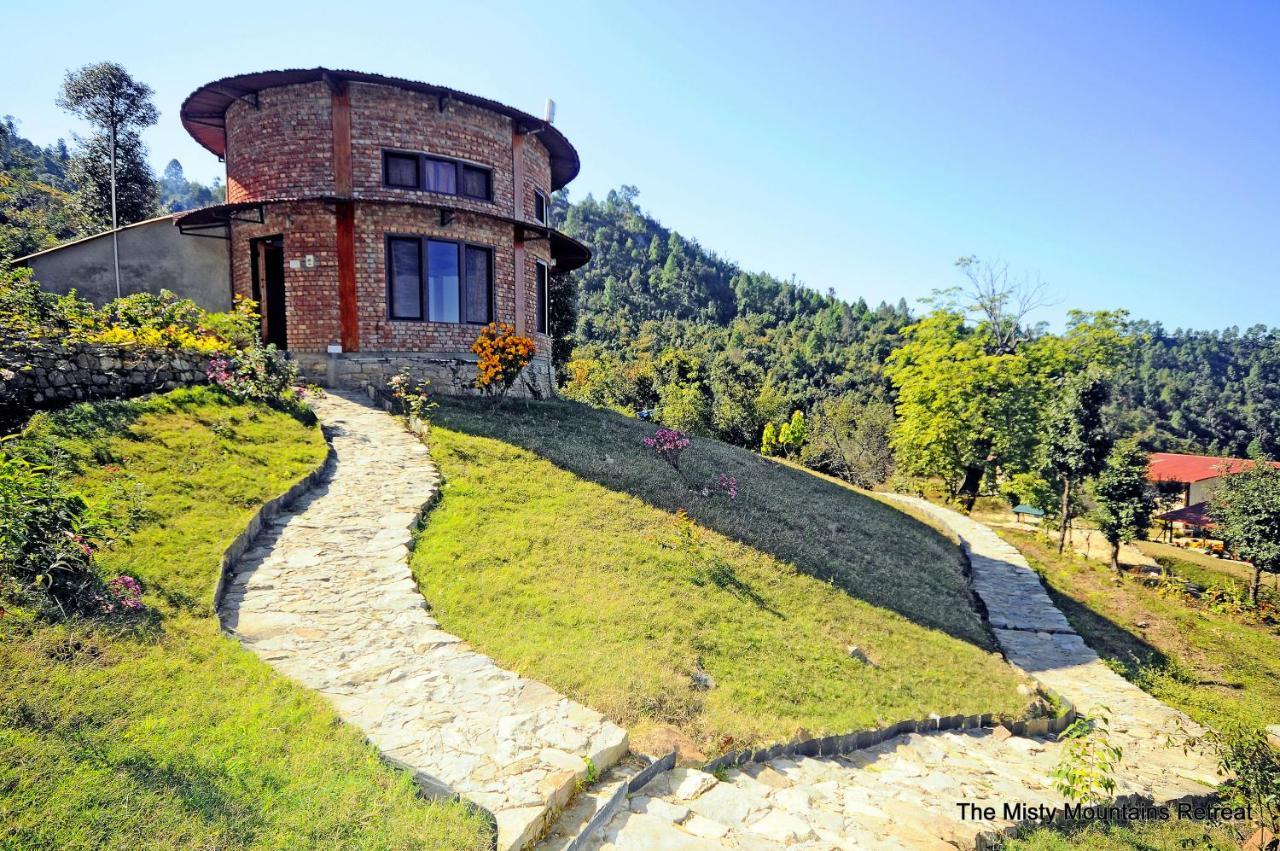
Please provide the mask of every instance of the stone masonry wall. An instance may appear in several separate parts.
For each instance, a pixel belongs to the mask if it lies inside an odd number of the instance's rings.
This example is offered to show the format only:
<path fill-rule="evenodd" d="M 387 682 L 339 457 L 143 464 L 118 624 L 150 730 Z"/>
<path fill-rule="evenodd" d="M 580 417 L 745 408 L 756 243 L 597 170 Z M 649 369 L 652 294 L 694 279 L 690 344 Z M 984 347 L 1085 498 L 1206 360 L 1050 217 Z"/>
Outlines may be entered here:
<path fill-rule="evenodd" d="M 75 402 L 111 398 L 124 398 L 171 390 L 181 386 L 207 383 L 208 356 L 164 350 L 144 350 L 84 343 L 0 339 L 0 423 L 10 427 L 34 410 L 60 407 Z"/>
<path fill-rule="evenodd" d="M 371 386 L 383 390 L 388 379 L 407 368 L 416 379 L 429 381 L 433 392 L 449 395 L 473 395 L 478 393 L 474 386 L 476 371 L 476 357 L 468 352 L 445 354 L 430 354 L 418 352 L 363 352 L 332 355 L 300 352 L 294 358 L 306 380 L 329 387 L 362 391 Z M 510 391 L 512 397 L 550 398 L 554 393 L 554 382 L 549 356 L 540 351 Z"/>

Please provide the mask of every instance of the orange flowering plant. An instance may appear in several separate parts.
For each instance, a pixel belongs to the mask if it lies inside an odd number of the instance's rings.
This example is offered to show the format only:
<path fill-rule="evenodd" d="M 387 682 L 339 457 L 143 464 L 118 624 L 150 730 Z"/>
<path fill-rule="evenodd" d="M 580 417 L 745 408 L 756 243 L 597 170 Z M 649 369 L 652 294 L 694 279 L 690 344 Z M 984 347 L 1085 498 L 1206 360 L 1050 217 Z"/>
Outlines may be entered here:
<path fill-rule="evenodd" d="M 472 352 L 478 356 L 476 386 L 483 391 L 501 399 L 509 390 L 536 353 L 536 345 L 530 337 L 517 334 L 513 327 L 505 323 L 491 323 L 485 326 L 471 348 Z"/>

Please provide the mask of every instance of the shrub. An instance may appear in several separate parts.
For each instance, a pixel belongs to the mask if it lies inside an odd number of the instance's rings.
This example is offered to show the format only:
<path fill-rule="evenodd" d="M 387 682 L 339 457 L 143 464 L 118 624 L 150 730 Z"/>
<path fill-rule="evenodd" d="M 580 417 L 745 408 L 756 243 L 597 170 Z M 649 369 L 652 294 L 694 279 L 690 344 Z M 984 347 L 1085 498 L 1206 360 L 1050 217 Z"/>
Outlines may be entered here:
<path fill-rule="evenodd" d="M 1096 804 L 1107 800 L 1114 795 L 1116 784 L 1114 775 L 1122 756 L 1121 749 L 1111 742 L 1109 734 L 1109 715 L 1106 707 L 1097 707 L 1093 718 L 1080 717 L 1061 734 L 1060 739 L 1064 744 L 1059 763 L 1053 771 L 1053 786 L 1067 799 L 1080 804 Z"/>
<path fill-rule="evenodd" d="M 481 332 L 472 346 L 472 352 L 478 356 L 476 387 L 500 400 L 510 389 L 536 353 L 536 345 L 531 338 L 517 334 L 512 326 L 504 323 L 490 323 Z"/>
<path fill-rule="evenodd" d="M 652 450 L 664 461 L 683 477 L 684 475 L 679 465 L 681 455 L 690 445 L 690 439 L 680 431 L 661 427 L 651 436 L 643 439 L 643 445 Z"/>
<path fill-rule="evenodd" d="M 255 302 L 238 298 L 232 312 L 209 314 L 189 299 L 180 299 L 172 291 L 162 290 L 159 294 L 139 293 L 116 299 L 99 308 L 71 293 L 58 295 L 41 290 L 29 269 L 0 269 L 0 325 L 9 335 L 31 339 L 56 338 L 71 342 L 89 342 L 130 347 L 184 349 L 206 354 L 250 348 L 258 344 L 258 321 Z"/>
<path fill-rule="evenodd" d="M 0 328 L 13 335 L 30 337 L 67 336 L 91 324 L 96 313 L 92 305 L 71 294 L 61 296 L 41 290 L 30 269 L 5 269 L 0 266 Z"/>
<path fill-rule="evenodd" d="M 1263 730 L 1234 722 L 1220 730 L 1210 730 L 1199 738 L 1188 741 L 1186 747 L 1208 746 L 1218 759 L 1220 768 L 1227 779 L 1218 788 L 1218 795 L 1223 804 L 1233 808 L 1246 808 L 1257 828 L 1270 832 L 1273 836 L 1280 835 L 1280 752 L 1270 744 Z M 1245 838 L 1243 833 L 1237 833 L 1240 840 Z"/>
<path fill-rule="evenodd" d="M 141 589 L 133 578 L 122 575 L 104 583 L 93 563 L 94 553 L 106 543 L 108 532 L 104 519 L 77 494 L 67 490 L 57 470 L 8 452 L 0 452 L 0 579 L 2 596 L 31 605 L 39 613 L 48 617 L 125 614 L 142 611 Z"/>
<path fill-rule="evenodd" d="M 273 345 L 249 347 L 228 357 L 213 357 L 205 373 L 209 380 L 235 398 L 242 401 L 257 401 L 272 404 L 299 400 L 301 395 L 296 388 L 298 373 L 296 364 L 289 360 Z"/>
<path fill-rule="evenodd" d="M 407 415 L 424 423 L 428 423 L 428 412 L 438 406 L 430 395 L 430 381 L 414 379 L 407 367 L 387 381 L 387 386 L 393 397 L 403 403 Z"/>

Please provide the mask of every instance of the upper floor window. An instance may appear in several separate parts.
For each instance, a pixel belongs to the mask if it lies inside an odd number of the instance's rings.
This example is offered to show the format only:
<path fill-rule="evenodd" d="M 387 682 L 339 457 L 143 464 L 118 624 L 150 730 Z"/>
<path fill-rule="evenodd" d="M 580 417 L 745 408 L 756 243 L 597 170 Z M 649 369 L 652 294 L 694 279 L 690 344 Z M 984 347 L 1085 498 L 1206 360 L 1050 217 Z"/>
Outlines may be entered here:
<path fill-rule="evenodd" d="M 546 194 L 535 188 L 534 191 L 534 220 L 544 225 L 548 224 L 549 203 Z"/>
<path fill-rule="evenodd" d="M 537 332 L 548 333 L 549 294 L 548 290 L 549 278 L 549 270 L 547 264 L 541 261 L 537 261 L 535 286 L 536 290 L 536 314 L 535 327 Z"/>
<path fill-rule="evenodd" d="M 386 151 L 383 155 L 384 185 L 390 188 L 413 189 L 488 201 L 492 201 L 492 169 L 448 158 L 416 153 Z"/>
<path fill-rule="evenodd" d="M 493 286 L 493 250 L 485 246 L 412 236 L 388 236 L 387 242 L 388 315 L 392 319 L 479 324 L 492 322 Z"/>

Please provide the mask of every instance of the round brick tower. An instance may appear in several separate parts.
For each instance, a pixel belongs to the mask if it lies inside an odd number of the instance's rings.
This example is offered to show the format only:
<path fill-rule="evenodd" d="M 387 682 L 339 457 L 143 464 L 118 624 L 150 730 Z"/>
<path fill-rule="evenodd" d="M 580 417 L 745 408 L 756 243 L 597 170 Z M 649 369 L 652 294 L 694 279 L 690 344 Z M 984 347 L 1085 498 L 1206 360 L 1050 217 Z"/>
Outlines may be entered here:
<path fill-rule="evenodd" d="M 486 99 L 442 87 L 364 73 L 318 69 L 254 73 L 223 79 L 200 88 L 183 103 L 181 120 L 195 139 L 226 162 L 227 203 L 185 214 L 177 222 L 187 232 L 218 228 L 229 237 L 233 290 L 260 303 L 264 338 L 288 350 L 312 380 L 345 386 L 379 383 L 405 365 L 446 391 L 465 391 L 474 379 L 474 359 L 469 350 L 481 326 L 491 321 L 505 322 L 535 339 L 539 352 L 527 375 L 535 393 L 551 392 L 547 321 L 549 276 L 582 266 L 591 256 L 586 247 L 549 226 L 550 195 L 577 175 L 579 163 L 575 148 L 546 121 Z"/>

